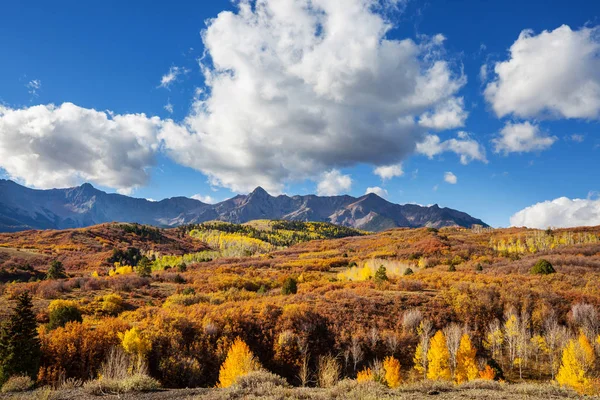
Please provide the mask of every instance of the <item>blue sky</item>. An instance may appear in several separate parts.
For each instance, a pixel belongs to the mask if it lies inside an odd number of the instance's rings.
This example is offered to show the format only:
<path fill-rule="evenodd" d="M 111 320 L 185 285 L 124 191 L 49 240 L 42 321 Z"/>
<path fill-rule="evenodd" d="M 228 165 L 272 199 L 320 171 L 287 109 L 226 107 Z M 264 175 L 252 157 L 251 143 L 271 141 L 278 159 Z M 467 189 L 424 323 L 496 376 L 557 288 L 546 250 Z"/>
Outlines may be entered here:
<path fill-rule="evenodd" d="M 134 1 L 120 2 L 38 1 L 6 3 L 0 16 L 3 61 L 0 65 L 0 102 L 6 109 L 0 116 L 0 175 L 34 187 L 56 187 L 88 181 L 108 191 L 119 191 L 139 197 L 157 199 L 182 195 L 210 196 L 211 201 L 223 200 L 260 183 L 273 191 L 295 194 L 319 193 L 326 194 L 347 193 L 357 196 L 374 187 L 393 203 L 438 204 L 467 212 L 494 226 L 508 226 L 512 215 L 537 203 L 539 208 L 517 220 L 533 226 L 581 224 L 598 217 L 595 191 L 600 191 L 598 161 L 600 152 L 598 92 L 593 89 L 600 84 L 598 53 L 585 52 L 599 43 L 600 1 L 512 1 L 440 0 L 399 2 L 396 8 L 375 5 L 375 0 L 351 0 L 355 3 L 374 3 L 358 14 L 366 35 L 373 15 L 390 24 L 381 39 L 397 42 L 408 38 L 419 48 L 413 59 L 420 63 L 420 76 L 425 78 L 434 61 L 444 61 L 455 85 L 422 108 L 413 105 L 398 112 L 398 117 L 413 116 L 416 121 L 451 99 L 462 99 L 457 123 L 445 123 L 442 129 L 418 126 L 391 132 L 392 137 L 404 136 L 390 150 L 365 156 L 356 151 L 382 138 L 375 133 L 363 144 L 364 130 L 344 132 L 345 117 L 353 124 L 351 109 L 363 120 L 390 123 L 389 114 L 382 111 L 388 98 L 401 102 L 403 82 L 389 85 L 390 93 L 375 93 L 375 102 L 354 102 L 364 91 L 351 86 L 337 93 L 337 79 L 345 73 L 358 80 L 360 66 L 348 72 L 347 63 L 369 64 L 367 57 L 343 55 L 344 64 L 331 75 L 314 77 L 309 67 L 295 72 L 305 83 L 289 82 L 277 89 L 304 92 L 315 77 L 309 96 L 320 90 L 319 79 L 330 79 L 316 98 L 329 97 L 322 107 L 334 116 L 323 131 L 301 132 L 314 126 L 298 124 L 297 109 L 270 120 L 270 103 L 249 103 L 251 98 L 237 97 L 235 89 L 226 96 L 213 94 L 200 65 L 214 71 L 213 56 L 235 59 L 240 50 L 233 41 L 244 41 L 250 34 L 279 36 L 280 31 L 237 32 L 237 24 L 220 17 L 208 39 L 201 38 L 209 20 L 228 10 L 240 15 L 236 2 L 216 1 Z M 132 133 L 137 144 L 125 138 L 134 128 L 87 126 L 91 116 L 83 109 L 120 116 L 145 113 L 144 121 L 157 116 L 148 131 Z M 78 107 L 72 120 L 62 117 L 40 130 L 45 137 L 35 147 L 23 148 L 24 129 L 55 117 L 56 109 L 42 115 L 32 107 L 69 102 Z M 172 133 L 191 118 L 218 139 L 222 134 L 227 152 L 218 149 L 218 140 L 203 145 L 193 141 L 185 132 Z M 413 146 L 428 135 L 477 146 L 455 150 L 429 150 L 431 158 Z M 90 153 L 82 161 L 58 157 L 70 134 L 100 147 L 73 148 L 74 156 Z M 271 63 L 255 70 L 244 64 L 248 82 L 239 85 L 279 83 L 264 75 Z M 299 132 L 319 146 L 319 134 L 331 136 L 322 153 L 313 149 L 294 150 Z M 562 197 L 588 201 L 573 212 L 570 202 L 550 217 L 546 202 Z M 553 53 L 547 47 L 557 40 L 565 41 L 553 61 L 530 67 L 525 64 Z M 375 166 L 400 165 L 404 174 L 384 179 L 374 173 Z M 249 128 L 238 137 L 259 136 L 261 142 L 236 148 L 236 130 Z M 240 116 L 241 107 L 259 110 L 229 130 L 229 116 Z M 104 154 L 126 147 L 126 169 L 117 158 L 106 161 Z M 334 41 L 342 53 L 361 40 L 350 36 Z M 381 72 L 369 85 L 385 87 L 391 76 Z M 495 63 L 506 63 L 512 72 L 502 75 L 494 72 Z M 508 50 L 519 40 L 525 51 L 517 56 Z M 177 77 L 166 86 L 160 82 L 171 70 Z M 387 49 L 380 49 L 378 66 L 385 66 Z M 495 95 L 484 93 L 495 82 L 501 82 Z M 456 176 L 456 184 L 444 181 L 448 171 Z M 396 66 L 396 75 L 410 69 L 401 63 Z M 538 85 L 527 88 L 533 70 Z M 508 137 L 516 140 L 499 146 L 497 140 Z M 312 60 L 313 69 L 331 67 Z M 193 112 L 200 102 L 210 111 Z M 487 79 L 481 80 L 482 65 L 487 65 Z M 510 125 L 529 128 L 502 132 Z M 97 162 L 87 162 L 95 154 L 105 158 Z M 357 24 L 357 19 L 345 21 L 340 13 L 342 24 Z M 533 30 L 526 38 L 519 36 L 524 29 Z M 435 41 L 438 33 L 446 37 L 442 44 Z M 259 128 L 275 126 L 268 135 Z M 574 58 L 565 66 L 563 54 Z M 567 84 L 551 90 L 558 80 Z M 20 118 L 6 116 L 20 110 Z M 222 47 L 232 51 L 218 56 Z M 471 157 L 461 164 L 460 155 Z M 556 30 L 566 24 L 570 31 Z M 169 130 L 162 125 L 172 119 Z M 518 97 L 519 90 L 531 91 Z M 575 78 L 569 71 L 579 71 Z"/>

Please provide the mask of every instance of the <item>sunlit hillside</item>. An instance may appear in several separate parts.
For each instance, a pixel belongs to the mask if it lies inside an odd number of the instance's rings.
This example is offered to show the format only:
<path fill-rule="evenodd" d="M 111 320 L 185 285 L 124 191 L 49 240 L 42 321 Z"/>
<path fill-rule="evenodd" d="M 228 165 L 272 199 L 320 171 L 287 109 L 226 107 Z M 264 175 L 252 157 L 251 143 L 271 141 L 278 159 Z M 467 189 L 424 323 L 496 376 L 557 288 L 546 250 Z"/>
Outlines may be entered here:
<path fill-rule="evenodd" d="M 474 380 L 499 380 L 510 383 L 529 381 L 562 386 L 584 393 L 596 392 L 596 352 L 600 345 L 600 325 L 597 312 L 600 298 L 600 227 L 564 230 L 494 229 L 485 228 L 399 229 L 371 234 L 325 224 L 257 221 L 242 226 L 217 222 L 166 230 L 139 225 L 111 224 L 66 231 L 33 231 L 0 235 L 2 310 L 7 316 L 23 293 L 31 293 L 41 341 L 42 356 L 38 376 L 40 383 L 56 386 L 67 378 L 84 382 L 97 377 L 117 350 L 125 360 L 137 360 L 148 375 L 164 388 L 211 387 L 222 381 L 222 367 L 235 340 L 240 338 L 257 367 L 282 377 L 291 386 L 327 386 L 345 378 L 403 388 L 429 379 L 462 383 Z M 570 350 L 576 361 L 564 364 Z"/>

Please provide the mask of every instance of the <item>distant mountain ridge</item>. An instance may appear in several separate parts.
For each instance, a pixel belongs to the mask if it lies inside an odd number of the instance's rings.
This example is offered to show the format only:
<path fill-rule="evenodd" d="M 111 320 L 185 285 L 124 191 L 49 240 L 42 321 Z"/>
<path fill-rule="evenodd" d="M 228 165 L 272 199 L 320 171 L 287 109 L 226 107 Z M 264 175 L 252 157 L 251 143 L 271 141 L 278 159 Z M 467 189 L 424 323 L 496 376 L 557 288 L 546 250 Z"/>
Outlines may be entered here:
<path fill-rule="evenodd" d="M 348 195 L 324 197 L 314 195 L 272 196 L 259 187 L 247 195 L 240 195 L 216 204 L 206 204 L 200 201 L 184 197 L 175 197 L 156 202 L 101 191 L 86 183 L 77 187 L 62 189 L 39 190 L 27 188 L 9 180 L 0 180 L 0 232 L 9 232 L 33 229 L 60 229 L 84 227 L 107 222 L 134 222 L 162 227 L 173 227 L 186 224 L 218 220 L 236 223 L 243 223 L 258 219 L 274 219 L 327 222 L 370 231 L 379 231 L 396 227 L 436 227 L 455 226 L 470 227 L 474 225 L 488 226 L 484 222 L 463 212 L 435 205 L 427 207 L 412 204 L 400 205 L 389 202 L 373 193 L 356 198 Z"/>

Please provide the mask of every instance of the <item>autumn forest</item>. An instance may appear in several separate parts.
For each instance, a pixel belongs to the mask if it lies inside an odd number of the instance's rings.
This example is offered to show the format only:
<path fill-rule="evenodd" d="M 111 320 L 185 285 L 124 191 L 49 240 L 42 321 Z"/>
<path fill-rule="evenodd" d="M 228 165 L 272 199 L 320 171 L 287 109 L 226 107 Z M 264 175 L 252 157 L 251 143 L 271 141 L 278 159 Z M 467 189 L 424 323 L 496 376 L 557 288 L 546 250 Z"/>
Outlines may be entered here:
<path fill-rule="evenodd" d="M 234 392 L 267 385 L 271 394 L 278 390 L 362 390 L 390 395 L 428 384 L 427 390 L 457 390 L 464 387 L 505 388 L 533 385 L 566 396 L 600 394 L 600 227 L 551 230 L 472 228 L 447 228 L 393 229 L 375 234 L 328 224 L 260 220 L 241 225 L 215 222 L 164 229 L 134 224 L 105 224 L 81 229 L 0 234 L 0 310 L 3 325 L 0 334 L 0 382 L 7 393 L 13 387 L 58 393 L 69 389 L 95 395 L 191 388 L 209 391 L 204 395 L 234 398 Z"/>

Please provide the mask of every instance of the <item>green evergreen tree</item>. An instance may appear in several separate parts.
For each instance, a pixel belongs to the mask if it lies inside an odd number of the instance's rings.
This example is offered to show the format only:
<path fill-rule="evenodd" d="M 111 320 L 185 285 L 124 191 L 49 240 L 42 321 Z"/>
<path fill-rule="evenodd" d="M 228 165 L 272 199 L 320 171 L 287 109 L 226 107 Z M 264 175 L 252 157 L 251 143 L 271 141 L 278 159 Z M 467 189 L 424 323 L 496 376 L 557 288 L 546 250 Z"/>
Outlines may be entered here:
<path fill-rule="evenodd" d="M 135 270 L 140 277 L 150 277 L 151 275 L 152 270 L 151 265 L 151 261 L 145 256 L 143 256 L 140 260 L 138 264 L 135 268 Z"/>
<path fill-rule="evenodd" d="M 17 297 L 17 304 L 12 314 L 3 325 L 0 331 L 0 384 L 3 384 L 10 377 L 16 375 L 26 375 L 36 380 L 39 368 L 41 353 L 40 343 L 37 332 L 37 325 L 33 311 L 32 299 L 27 291 Z"/>
<path fill-rule="evenodd" d="M 376 282 L 380 282 L 387 281 L 388 280 L 386 268 L 382 265 L 378 268 L 378 269 L 375 274 L 375 280 Z"/>
<path fill-rule="evenodd" d="M 544 259 L 540 259 L 532 268 L 530 272 L 533 274 L 537 274 L 546 275 L 551 274 L 556 272 L 551 263 Z"/>
<path fill-rule="evenodd" d="M 283 295 L 296 294 L 297 292 L 297 282 L 294 278 L 288 277 L 284 282 L 283 286 L 282 287 L 282 293 Z"/>
<path fill-rule="evenodd" d="M 65 278 L 67 277 L 63 264 L 59 261 L 58 260 L 54 260 L 51 264 L 49 269 L 48 270 L 46 275 L 46 279 L 60 279 Z"/>

